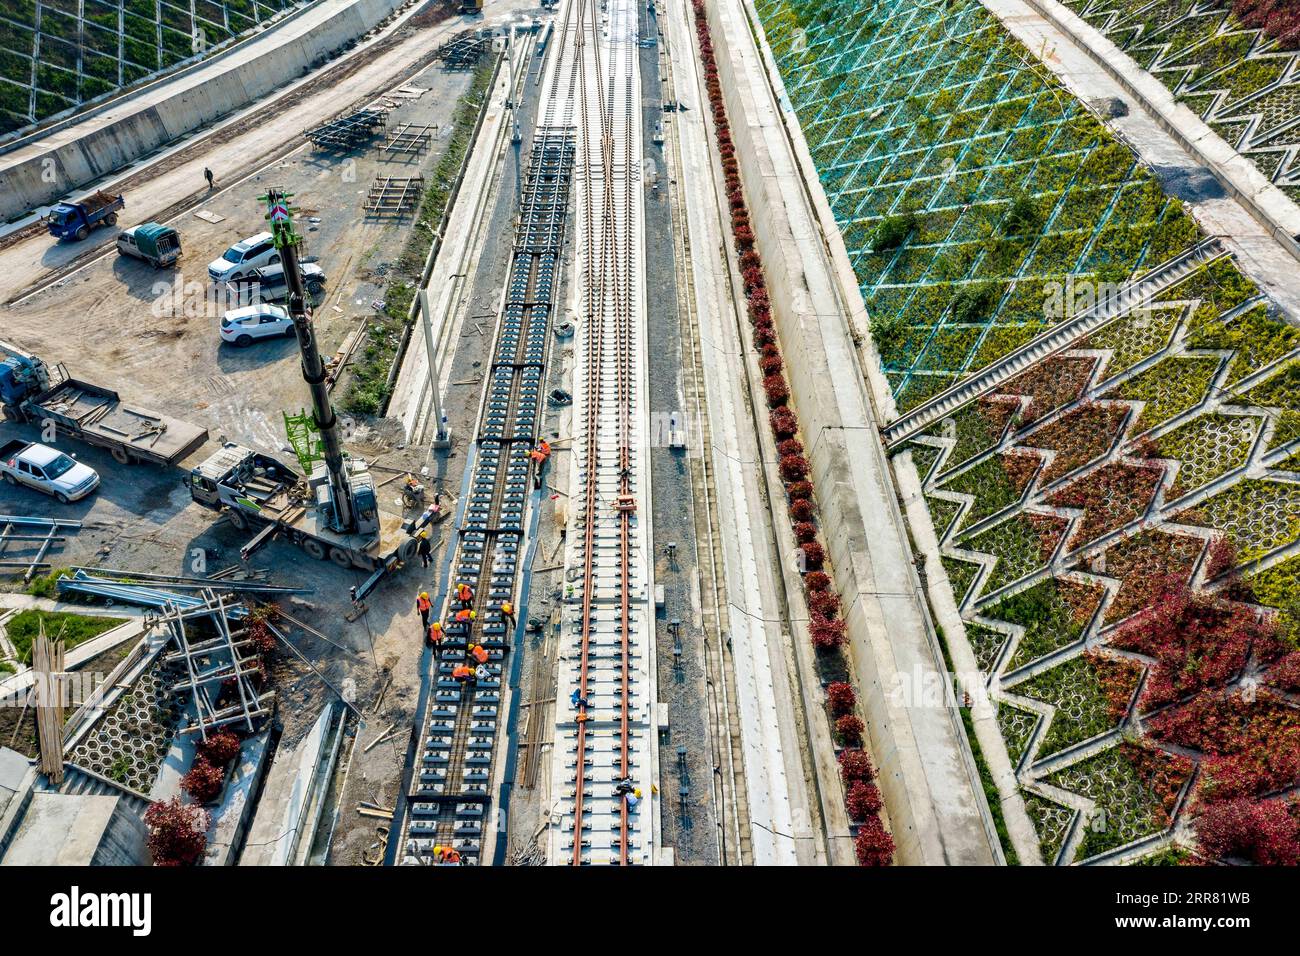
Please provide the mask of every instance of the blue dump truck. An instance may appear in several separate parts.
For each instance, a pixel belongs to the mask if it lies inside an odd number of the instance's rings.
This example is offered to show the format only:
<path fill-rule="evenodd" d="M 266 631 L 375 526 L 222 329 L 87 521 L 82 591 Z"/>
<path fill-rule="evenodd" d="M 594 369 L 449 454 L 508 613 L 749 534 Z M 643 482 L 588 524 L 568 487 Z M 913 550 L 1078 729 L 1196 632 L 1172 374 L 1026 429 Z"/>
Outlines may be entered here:
<path fill-rule="evenodd" d="M 99 191 L 78 202 L 60 202 L 53 207 L 46 220 L 49 233 L 59 239 L 84 240 L 94 228 L 102 225 L 113 226 L 117 224 L 117 212 L 125 207 L 123 195 L 115 196 Z"/>

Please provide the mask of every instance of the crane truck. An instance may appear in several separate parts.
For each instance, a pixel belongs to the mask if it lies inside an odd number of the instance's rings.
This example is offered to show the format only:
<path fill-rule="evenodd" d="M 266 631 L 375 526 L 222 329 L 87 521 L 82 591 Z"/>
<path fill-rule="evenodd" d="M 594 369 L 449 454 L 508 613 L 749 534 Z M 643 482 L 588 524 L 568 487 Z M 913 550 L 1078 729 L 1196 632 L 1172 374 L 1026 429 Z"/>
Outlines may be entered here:
<path fill-rule="evenodd" d="M 116 391 L 70 377 L 62 362 L 51 366 L 39 357 L 12 344 L 0 341 L 0 402 L 5 418 L 17 422 L 37 422 L 51 424 L 57 433 L 109 450 L 115 460 L 122 464 L 145 462 L 161 465 L 174 465 L 207 442 L 207 430 L 123 401 Z"/>
<path fill-rule="evenodd" d="M 316 338 L 298 251 L 300 240 L 293 227 L 291 196 L 281 190 L 270 190 L 265 198 L 276 249 L 280 254 L 288 289 L 287 306 L 301 354 L 301 370 L 312 400 L 310 454 L 299 453 L 305 477 L 282 461 L 235 443 L 228 443 L 192 470 L 187 481 L 193 501 L 225 514 L 234 528 L 256 532 L 240 552 L 245 558 L 271 539 L 281 536 L 316 559 L 370 572 L 370 577 L 352 593 L 359 603 L 387 574 L 414 560 L 418 546 L 417 534 L 426 526 L 443 520 L 449 512 L 437 502 L 411 518 L 385 511 L 367 461 L 343 451 L 337 419 L 328 395 L 326 372 Z"/>

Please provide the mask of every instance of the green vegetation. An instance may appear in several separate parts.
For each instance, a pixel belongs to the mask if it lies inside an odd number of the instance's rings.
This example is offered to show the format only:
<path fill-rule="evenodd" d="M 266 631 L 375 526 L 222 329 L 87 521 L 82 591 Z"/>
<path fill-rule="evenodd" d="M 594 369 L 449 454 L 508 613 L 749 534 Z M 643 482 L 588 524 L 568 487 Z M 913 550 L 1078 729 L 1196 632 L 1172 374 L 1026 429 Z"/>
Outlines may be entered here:
<path fill-rule="evenodd" d="M 70 574 L 70 568 L 54 568 L 45 575 L 33 578 L 27 589 L 28 593 L 36 597 L 49 598 L 57 598 L 57 581 L 61 578 Z"/>
<path fill-rule="evenodd" d="M 127 622 L 124 618 L 84 615 L 68 612 L 51 612 L 29 609 L 19 612 L 6 623 L 6 632 L 20 660 L 26 660 L 30 653 L 32 644 L 38 634 L 42 623 L 48 637 L 61 637 L 69 649 Z"/>
<path fill-rule="evenodd" d="M 354 364 L 342 405 L 349 411 L 358 414 L 376 415 L 383 412 L 390 396 L 389 377 L 401 343 L 407 332 L 408 317 L 434 236 L 441 234 L 452 188 L 472 143 L 473 132 L 488 98 L 488 88 L 496 63 L 495 58 L 486 60 L 476 68 L 469 88 L 460 99 L 453 120 L 453 131 L 445 151 L 436 164 L 425 189 L 411 235 L 393 268 L 382 314 L 373 318 L 367 327 L 366 345 L 359 361 Z"/>

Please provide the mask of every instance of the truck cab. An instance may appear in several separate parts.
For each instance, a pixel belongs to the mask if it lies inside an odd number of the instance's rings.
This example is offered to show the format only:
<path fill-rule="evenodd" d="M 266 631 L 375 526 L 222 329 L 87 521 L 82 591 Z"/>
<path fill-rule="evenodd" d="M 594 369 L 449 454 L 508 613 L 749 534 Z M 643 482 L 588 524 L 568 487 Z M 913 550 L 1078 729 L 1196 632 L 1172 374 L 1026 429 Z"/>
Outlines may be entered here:
<path fill-rule="evenodd" d="M 296 482 L 297 474 L 279 461 L 232 442 L 227 442 L 216 452 L 191 470 L 188 484 L 192 500 L 213 510 L 220 510 L 225 507 L 261 510 L 261 504 L 283 488 Z"/>

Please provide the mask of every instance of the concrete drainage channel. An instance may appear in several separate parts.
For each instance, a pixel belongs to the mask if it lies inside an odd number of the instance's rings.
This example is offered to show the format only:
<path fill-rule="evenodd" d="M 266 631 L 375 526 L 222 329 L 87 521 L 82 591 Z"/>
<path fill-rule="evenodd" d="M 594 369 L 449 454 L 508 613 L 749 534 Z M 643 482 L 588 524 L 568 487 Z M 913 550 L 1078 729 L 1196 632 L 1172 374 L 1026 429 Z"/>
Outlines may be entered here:
<path fill-rule="evenodd" d="M 422 685 L 417 742 L 404 776 L 409 780 L 408 797 L 399 803 L 392 826 L 404 838 L 389 845 L 405 864 L 432 863 L 434 845 L 454 845 L 466 863 L 477 863 L 492 849 L 484 844 L 490 804 L 489 788 L 503 704 L 502 681 L 504 662 L 513 638 L 499 609 L 502 601 L 515 601 L 524 544 L 531 448 L 536 439 L 574 152 L 573 137 L 566 131 L 540 130 L 532 148 L 490 374 L 481 403 L 479 435 L 455 549 L 449 550 L 449 564 L 438 604 L 446 628 L 439 659 L 434 659 Z M 452 675 L 455 667 L 469 659 L 470 644 L 480 645 L 488 652 L 488 677 L 470 683 Z M 453 583 L 471 583 L 478 610 L 471 621 L 454 622 L 453 615 L 470 607 L 455 599 Z"/>

